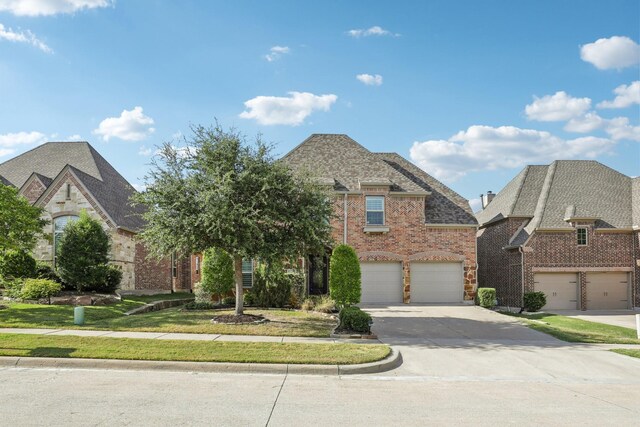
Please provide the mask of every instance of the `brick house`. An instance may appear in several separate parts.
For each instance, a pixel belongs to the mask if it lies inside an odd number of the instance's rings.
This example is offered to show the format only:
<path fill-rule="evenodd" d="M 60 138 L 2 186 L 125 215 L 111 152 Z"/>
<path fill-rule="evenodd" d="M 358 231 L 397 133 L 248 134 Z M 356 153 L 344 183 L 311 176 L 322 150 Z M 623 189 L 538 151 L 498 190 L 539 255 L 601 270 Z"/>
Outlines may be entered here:
<path fill-rule="evenodd" d="M 140 216 L 141 210 L 130 205 L 129 197 L 137 191 L 87 142 L 49 142 L 0 164 L 0 179 L 4 184 L 13 186 L 34 205 L 44 208 L 43 217 L 51 222 L 44 231 L 51 238 L 39 240 L 34 251 L 35 259 L 55 264 L 55 245 L 66 224 L 78 217 L 81 210 L 85 210 L 91 217 L 98 220 L 111 237 L 110 262 L 123 270 L 123 277 L 121 285 L 122 290 L 163 290 L 180 289 L 182 285 L 178 276 L 172 278 L 170 260 L 155 262 L 146 259 L 147 252 L 143 244 L 135 238 L 144 224 Z"/>
<path fill-rule="evenodd" d="M 632 308 L 640 303 L 640 178 L 630 178 L 595 161 L 556 161 L 549 165 L 527 166 L 495 196 L 489 193 L 483 196 L 484 209 L 476 215 L 480 225 L 478 233 L 479 286 L 495 287 L 500 305 L 521 306 L 523 291 L 543 291 L 547 296 L 547 309 L 621 309 Z"/>
<path fill-rule="evenodd" d="M 345 134 L 314 134 L 283 157 L 282 161 L 294 170 L 311 172 L 321 183 L 332 189 L 335 216 L 331 220 L 334 242 L 350 244 L 355 249 L 362 263 L 362 303 L 396 303 L 459 302 L 473 299 L 476 291 L 476 240 L 477 222 L 466 200 L 407 160 L 395 153 L 372 153 Z M 309 259 L 306 265 L 309 293 L 327 293 L 328 258 L 323 259 Z"/>

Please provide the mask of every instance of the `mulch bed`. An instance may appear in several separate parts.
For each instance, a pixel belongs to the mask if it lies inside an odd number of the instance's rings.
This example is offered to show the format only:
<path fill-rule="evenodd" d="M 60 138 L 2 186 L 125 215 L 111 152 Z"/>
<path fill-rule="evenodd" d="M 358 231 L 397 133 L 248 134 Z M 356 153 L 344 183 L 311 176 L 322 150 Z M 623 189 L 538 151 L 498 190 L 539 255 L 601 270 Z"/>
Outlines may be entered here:
<path fill-rule="evenodd" d="M 268 320 L 262 316 L 254 315 L 242 314 L 244 315 L 220 315 L 213 318 L 211 322 L 217 324 L 256 324 L 268 322 Z"/>

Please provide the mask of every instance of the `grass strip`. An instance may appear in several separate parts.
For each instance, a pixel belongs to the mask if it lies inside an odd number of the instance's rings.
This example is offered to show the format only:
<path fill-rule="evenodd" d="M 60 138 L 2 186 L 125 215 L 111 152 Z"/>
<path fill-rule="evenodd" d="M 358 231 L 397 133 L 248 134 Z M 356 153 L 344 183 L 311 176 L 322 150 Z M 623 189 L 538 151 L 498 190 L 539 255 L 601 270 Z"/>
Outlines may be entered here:
<path fill-rule="evenodd" d="M 640 350 L 630 349 L 612 349 L 611 351 L 619 354 L 626 355 L 631 357 L 640 358 Z"/>
<path fill-rule="evenodd" d="M 102 337 L 52 336 L 12 334 L 0 334 L 0 356 L 110 359 L 131 360 L 181 361 L 253 363 L 324 364 L 358 364 L 381 360 L 391 352 L 387 345 L 373 344 L 317 344 L 295 343 L 231 342 L 116 338 Z"/>
<path fill-rule="evenodd" d="M 532 329 L 551 335 L 561 340 L 569 342 L 588 343 L 621 344 L 640 344 L 639 340 L 634 329 L 583 320 L 555 314 L 545 313 L 530 314 L 530 315 L 506 312 L 502 312 L 502 314 L 520 318 Z"/>

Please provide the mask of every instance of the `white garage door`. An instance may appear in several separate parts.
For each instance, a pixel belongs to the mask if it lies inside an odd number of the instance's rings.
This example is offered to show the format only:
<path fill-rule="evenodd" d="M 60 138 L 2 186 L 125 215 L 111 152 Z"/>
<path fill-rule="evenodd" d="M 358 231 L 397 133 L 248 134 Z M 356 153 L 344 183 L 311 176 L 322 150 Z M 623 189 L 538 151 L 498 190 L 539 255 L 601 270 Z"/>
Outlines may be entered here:
<path fill-rule="evenodd" d="M 578 282 L 576 273 L 538 273 L 534 275 L 534 285 L 535 291 L 540 291 L 545 292 L 547 303 L 542 309 L 556 310 L 569 309 L 574 310 L 578 308 Z"/>
<path fill-rule="evenodd" d="M 587 309 L 592 310 L 617 309 L 625 309 L 629 308 L 629 292 L 628 275 L 624 272 L 612 272 L 608 273 L 587 273 L 586 278 L 587 300 Z"/>
<path fill-rule="evenodd" d="M 367 262 L 361 264 L 361 287 L 362 291 L 361 298 L 361 303 L 403 303 L 402 266 L 400 262 Z"/>
<path fill-rule="evenodd" d="M 464 296 L 463 279 L 463 270 L 462 263 L 456 262 L 449 263 L 411 263 L 411 294 L 410 301 L 413 303 L 457 303 L 463 301 Z"/>

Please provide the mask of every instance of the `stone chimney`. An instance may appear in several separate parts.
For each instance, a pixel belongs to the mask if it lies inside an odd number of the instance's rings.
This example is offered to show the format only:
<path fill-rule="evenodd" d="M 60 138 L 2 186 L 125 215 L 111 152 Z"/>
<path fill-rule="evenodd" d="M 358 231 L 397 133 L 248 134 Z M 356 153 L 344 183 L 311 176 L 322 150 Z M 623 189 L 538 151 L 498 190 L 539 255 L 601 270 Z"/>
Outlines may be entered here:
<path fill-rule="evenodd" d="M 482 194 L 480 195 L 482 203 L 482 208 L 485 209 L 493 199 L 495 196 L 495 195 L 490 189 L 486 194 Z"/>

